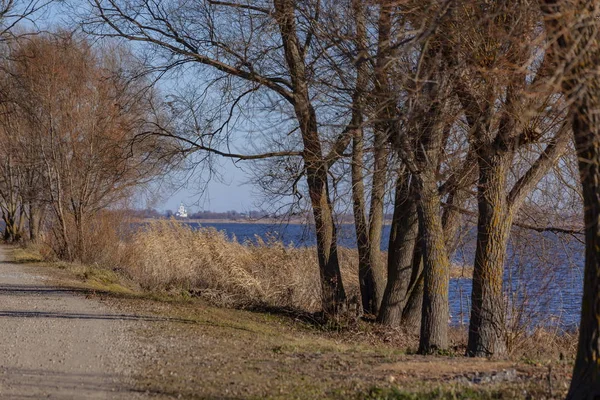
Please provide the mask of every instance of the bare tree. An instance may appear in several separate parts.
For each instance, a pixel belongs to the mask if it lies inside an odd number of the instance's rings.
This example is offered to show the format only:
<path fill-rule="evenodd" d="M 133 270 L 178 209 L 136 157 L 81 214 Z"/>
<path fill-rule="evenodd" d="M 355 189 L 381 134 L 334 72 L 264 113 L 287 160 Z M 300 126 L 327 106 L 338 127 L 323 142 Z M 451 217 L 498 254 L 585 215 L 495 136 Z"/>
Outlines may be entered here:
<path fill-rule="evenodd" d="M 6 101 L 18 110 L 20 133 L 14 143 L 23 145 L 16 152 L 28 154 L 31 148 L 36 148 L 35 161 L 23 159 L 22 163 L 13 163 L 9 158 L 10 168 L 22 168 L 26 161 L 35 162 L 38 176 L 43 176 L 44 193 L 56 222 L 55 233 L 58 240 L 58 255 L 70 259 L 84 259 L 86 252 L 86 225 L 90 216 L 130 193 L 132 188 L 152 178 L 159 164 L 153 165 L 151 155 L 156 150 L 131 145 L 135 135 L 146 127 L 148 104 L 144 93 L 130 81 L 116 72 L 124 66 L 113 58 L 119 55 L 108 56 L 97 53 L 83 40 L 65 32 L 52 36 L 38 36 L 14 44 L 8 69 L 11 85 Z M 24 211 L 27 202 L 32 213 L 33 199 L 27 197 L 28 188 L 21 188 L 19 204 Z M 36 229 L 34 216 L 32 229 Z"/>
<path fill-rule="evenodd" d="M 600 397 L 600 368 L 598 362 L 600 355 L 600 277 L 600 227 L 599 223 L 600 209 L 600 122 L 598 118 L 600 107 L 600 99 L 598 95 L 600 80 L 597 69 L 600 58 L 600 37 L 599 30 L 600 6 L 596 1 L 582 0 L 578 1 L 540 0 L 539 4 L 544 15 L 550 44 L 549 52 L 555 54 L 557 59 L 554 65 L 554 77 L 568 99 L 570 116 L 579 164 L 580 177 L 583 190 L 585 230 L 586 245 L 583 296 L 578 348 L 568 399 L 590 399 Z"/>
<path fill-rule="evenodd" d="M 253 154 L 238 154 L 216 148 L 204 140 L 217 132 L 206 132 L 187 142 L 191 151 L 202 151 L 238 159 L 261 159 L 267 157 L 301 156 L 317 235 L 317 246 L 322 285 L 323 309 L 327 314 L 336 315 L 344 306 L 345 294 L 339 269 L 335 228 L 328 176 L 330 165 L 338 159 L 351 140 L 351 133 L 346 128 L 335 138 L 327 140 L 319 130 L 319 122 L 313 99 L 313 68 L 324 56 L 323 48 L 316 44 L 318 38 L 313 29 L 312 20 L 317 20 L 321 7 L 320 2 L 302 4 L 287 0 L 264 1 L 260 3 L 204 1 L 186 5 L 139 2 L 122 2 L 115 0 L 96 0 L 92 4 L 97 15 L 85 25 L 96 34 L 122 37 L 144 43 L 164 56 L 164 64 L 153 66 L 159 69 L 169 69 L 188 63 L 199 65 L 214 77 L 214 82 L 229 78 L 234 84 L 229 88 L 236 88 L 230 105 L 234 108 L 241 98 L 260 91 L 279 109 L 285 105 L 293 116 L 301 141 L 301 149 Z M 232 24 L 240 29 L 234 36 L 228 29 Z"/>

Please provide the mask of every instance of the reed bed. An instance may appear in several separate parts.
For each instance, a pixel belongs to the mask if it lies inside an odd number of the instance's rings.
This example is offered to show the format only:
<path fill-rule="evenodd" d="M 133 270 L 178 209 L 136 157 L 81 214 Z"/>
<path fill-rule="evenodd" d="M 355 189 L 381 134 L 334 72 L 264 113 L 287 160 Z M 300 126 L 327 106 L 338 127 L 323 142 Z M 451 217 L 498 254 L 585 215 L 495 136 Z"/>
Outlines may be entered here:
<path fill-rule="evenodd" d="M 266 240 L 256 235 L 255 240 L 242 243 L 213 228 L 192 229 L 189 225 L 173 220 L 158 220 L 146 223 L 134 230 L 134 222 L 118 213 L 108 212 L 97 215 L 89 226 L 89 231 L 86 235 L 86 250 L 80 263 L 121 272 L 144 289 L 150 291 L 184 292 L 210 300 L 216 305 L 241 308 L 250 307 L 265 307 L 290 308 L 310 312 L 320 310 L 320 280 L 316 249 L 312 247 L 297 248 L 273 239 Z M 360 298 L 358 283 L 358 250 L 339 247 L 338 252 L 344 285 L 351 303 L 357 304 Z M 48 259 L 56 258 L 56 244 L 52 241 L 53 236 L 49 234 L 41 253 Z M 463 265 L 452 265 L 451 272 L 452 277 L 470 277 L 473 269 Z M 387 254 L 383 251 L 381 265 L 385 265 Z"/>
<path fill-rule="evenodd" d="M 225 233 L 211 228 L 194 229 L 175 221 L 156 221 L 146 225 L 124 244 L 129 256 L 123 268 L 128 275 L 146 290 L 161 291 L 183 290 L 208 299 L 220 305 L 238 307 L 263 306 L 293 308 L 311 312 L 320 309 L 320 283 L 317 257 L 314 248 L 293 248 L 275 240 L 265 241 L 257 236 L 253 242 L 239 243 L 236 239 L 230 240 Z M 347 291 L 351 297 L 358 292 L 357 255 L 355 250 L 342 249 L 340 253 L 341 268 Z"/>

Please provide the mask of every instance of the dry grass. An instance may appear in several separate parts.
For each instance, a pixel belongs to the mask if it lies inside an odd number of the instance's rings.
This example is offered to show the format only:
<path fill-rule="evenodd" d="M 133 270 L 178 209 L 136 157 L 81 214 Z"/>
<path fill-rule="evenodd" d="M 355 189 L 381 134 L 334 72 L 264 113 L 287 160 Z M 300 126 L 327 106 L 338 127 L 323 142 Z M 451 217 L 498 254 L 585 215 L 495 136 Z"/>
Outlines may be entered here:
<path fill-rule="evenodd" d="M 124 270 L 146 290 L 186 290 L 222 305 L 239 307 L 256 306 L 286 307 L 312 311 L 318 310 L 320 305 L 320 288 L 316 252 L 309 248 L 294 248 L 275 241 L 266 242 L 257 237 L 255 242 L 242 244 L 228 239 L 225 233 L 208 227 L 193 231 L 189 226 L 173 221 L 158 221 L 147 224 L 125 245 L 130 256 Z M 357 267 L 354 261 L 357 257 L 354 250 L 343 250 L 341 256 L 342 271 L 349 295 L 357 292 Z"/>
<path fill-rule="evenodd" d="M 188 225 L 172 220 L 163 220 L 147 222 L 136 232 L 131 231 L 132 221 L 117 211 L 110 211 L 97 214 L 87 227 L 84 253 L 79 263 L 122 272 L 145 289 L 151 291 L 185 291 L 209 300 L 218 305 L 234 307 L 265 307 L 292 308 L 310 312 L 320 310 L 320 281 L 316 248 L 295 248 L 274 240 L 266 241 L 257 236 L 253 242 L 243 243 L 228 238 L 225 233 L 211 228 L 192 229 Z M 358 255 L 356 249 L 340 248 L 338 252 L 344 284 L 349 299 L 359 299 L 358 276 Z M 58 245 L 54 235 L 48 235 L 39 250 L 46 259 L 56 259 Z M 451 277 L 470 277 L 473 269 L 462 265 L 451 265 Z M 383 266 L 388 254 L 384 252 L 381 257 Z"/>
<path fill-rule="evenodd" d="M 81 251 L 77 253 L 75 260 L 64 260 L 68 261 L 76 261 L 85 264 L 113 269 L 128 264 L 130 253 L 126 243 L 131 239 L 133 222 L 124 212 L 116 210 L 105 210 L 88 217 L 86 221 Z M 43 235 L 41 241 L 36 246 L 43 257 L 47 260 L 60 260 L 61 250 L 64 246 L 61 236 L 58 230 L 58 223 L 51 220 L 50 224 L 56 230 L 50 230 Z M 66 222 L 69 242 L 72 251 L 76 252 L 77 230 L 73 219 L 70 215 Z"/>
<path fill-rule="evenodd" d="M 128 274 L 146 290 L 185 290 L 211 300 L 217 304 L 237 307 L 258 306 L 287 307 L 312 312 L 320 308 L 320 281 L 316 249 L 287 246 L 278 241 L 265 241 L 257 236 L 254 242 L 242 243 L 229 239 L 225 233 L 211 228 L 193 229 L 174 220 L 166 221 L 162 220 L 148 223 L 128 241 L 122 245 L 127 255 L 120 263 Z M 359 298 L 358 277 L 358 255 L 355 249 L 340 248 L 339 252 L 342 275 L 348 298 Z M 471 268 L 461 265 L 452 265 L 451 277 L 470 277 L 472 272 Z M 388 257 L 384 252 L 382 258 Z"/>
<path fill-rule="evenodd" d="M 531 331 L 509 331 L 508 338 L 508 346 L 511 358 L 522 360 L 536 364 L 544 364 L 556 359 L 563 360 L 567 362 L 573 362 L 577 347 L 578 331 L 566 331 L 556 328 L 554 329 L 541 327 L 537 327 Z"/>
<path fill-rule="evenodd" d="M 194 229 L 173 219 L 148 222 L 135 232 L 131 231 L 129 222 L 107 213 L 96 221 L 88 249 L 86 262 L 77 264 L 74 273 L 89 280 L 91 276 L 104 285 L 106 278 L 102 271 L 110 273 L 111 285 L 119 280 L 113 273 L 124 276 L 127 287 L 140 287 L 148 292 L 191 295 L 203 298 L 218 306 L 241 308 L 265 308 L 292 309 L 307 312 L 314 312 L 320 309 L 320 281 L 316 250 L 312 248 L 295 248 L 274 240 L 266 241 L 257 236 L 253 242 L 241 243 L 229 239 L 225 233 L 211 228 Z M 566 332 L 551 332 L 545 329 L 530 330 L 525 326 L 509 327 L 507 337 L 511 358 L 538 360 L 555 359 L 574 352 L 576 335 Z M 342 273 L 348 298 L 359 298 L 358 279 L 358 256 L 356 250 L 341 248 L 339 252 Z M 452 278 L 471 278 L 473 267 L 454 264 L 451 269 Z M 451 342 L 455 344 L 457 354 L 463 353 L 466 340 L 463 330 L 457 330 Z M 374 337 L 388 337 L 390 332 L 374 332 Z"/>

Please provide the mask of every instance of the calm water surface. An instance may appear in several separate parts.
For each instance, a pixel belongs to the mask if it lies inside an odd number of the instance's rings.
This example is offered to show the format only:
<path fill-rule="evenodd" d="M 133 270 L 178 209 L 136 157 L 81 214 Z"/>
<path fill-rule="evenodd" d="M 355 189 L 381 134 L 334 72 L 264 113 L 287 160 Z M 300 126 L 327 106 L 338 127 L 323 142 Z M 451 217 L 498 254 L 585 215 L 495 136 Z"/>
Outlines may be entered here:
<path fill-rule="evenodd" d="M 555 326 L 564 329 L 572 329 L 579 324 L 579 310 L 581 302 L 584 255 L 583 246 L 581 242 L 569 235 L 557 235 L 550 233 L 516 232 L 512 235 L 505 265 L 505 300 L 509 306 L 511 323 L 529 327 L 537 325 Z M 239 223 L 188 223 L 193 227 L 212 227 L 241 242 L 254 241 L 258 238 L 280 240 L 287 245 L 302 246 L 312 246 L 316 244 L 315 236 L 311 227 L 300 225 L 251 224 Z M 452 279 L 450 285 L 450 302 L 452 321 L 455 325 L 468 324 L 471 290 L 471 279 Z M 453 263 L 460 265 L 473 265 L 475 241 L 473 232 L 467 233 L 459 250 L 453 256 Z M 353 225 L 343 225 L 338 235 L 338 241 L 341 246 L 352 248 L 356 247 Z M 390 227 L 385 225 L 381 246 L 382 250 L 387 250 Z"/>

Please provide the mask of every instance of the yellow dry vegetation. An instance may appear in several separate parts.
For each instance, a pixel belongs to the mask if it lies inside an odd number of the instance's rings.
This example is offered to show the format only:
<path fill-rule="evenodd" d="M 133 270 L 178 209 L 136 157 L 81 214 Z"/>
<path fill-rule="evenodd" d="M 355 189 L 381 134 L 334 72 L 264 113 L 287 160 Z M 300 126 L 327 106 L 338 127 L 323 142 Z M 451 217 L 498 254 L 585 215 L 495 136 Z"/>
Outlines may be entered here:
<path fill-rule="evenodd" d="M 89 257 L 83 261 L 84 265 L 116 272 L 148 292 L 166 292 L 202 297 L 217 305 L 231 307 L 267 307 L 290 308 L 311 312 L 321 310 L 321 290 L 316 248 L 312 247 L 292 247 L 274 239 L 266 240 L 258 236 L 252 242 L 240 243 L 235 238 L 231 240 L 225 232 L 210 228 L 193 229 L 189 225 L 173 220 L 157 220 L 145 223 L 135 230 L 125 228 L 131 221 L 99 217 L 96 223 L 94 246 L 90 246 Z M 344 285 L 349 298 L 354 303 L 360 298 L 358 283 L 358 254 L 355 249 L 339 248 L 339 256 Z M 472 274 L 472 268 L 464 265 L 452 264 L 450 269 L 452 278 L 469 278 Z M 47 259 L 53 259 L 49 244 L 41 248 L 41 254 Z M 388 255 L 383 251 L 381 261 L 384 266 Z"/>
<path fill-rule="evenodd" d="M 158 221 L 147 224 L 124 245 L 129 254 L 124 269 L 129 276 L 147 290 L 163 290 L 184 289 L 222 305 L 241 307 L 250 306 L 290 307 L 310 311 L 318 310 L 320 306 L 320 281 L 316 251 L 312 248 L 295 248 L 274 240 L 265 241 L 257 236 L 255 242 L 242 244 L 235 240 L 230 240 L 224 232 L 209 228 L 194 230 L 188 226 L 174 221 Z M 358 286 L 356 251 L 343 249 L 341 256 L 342 272 L 348 293 L 356 293 Z"/>

